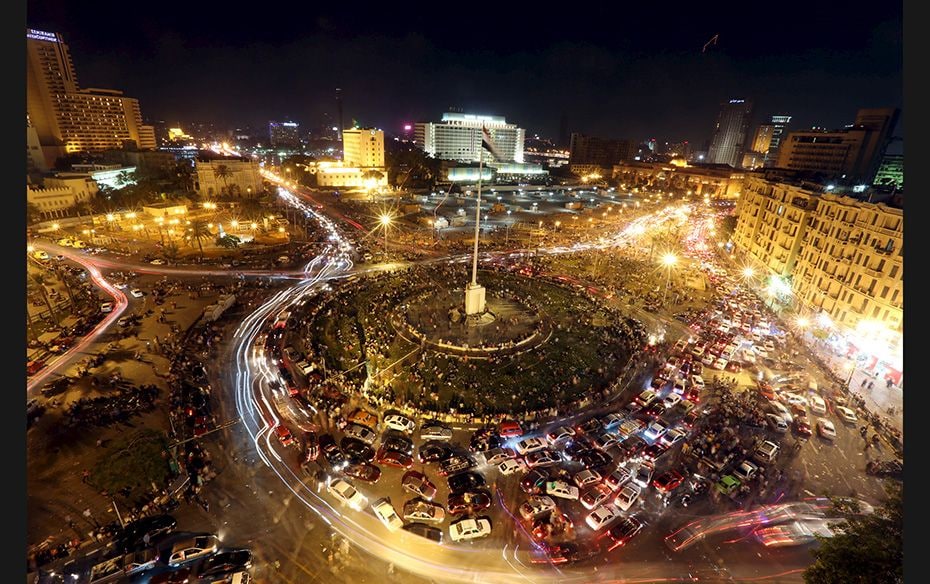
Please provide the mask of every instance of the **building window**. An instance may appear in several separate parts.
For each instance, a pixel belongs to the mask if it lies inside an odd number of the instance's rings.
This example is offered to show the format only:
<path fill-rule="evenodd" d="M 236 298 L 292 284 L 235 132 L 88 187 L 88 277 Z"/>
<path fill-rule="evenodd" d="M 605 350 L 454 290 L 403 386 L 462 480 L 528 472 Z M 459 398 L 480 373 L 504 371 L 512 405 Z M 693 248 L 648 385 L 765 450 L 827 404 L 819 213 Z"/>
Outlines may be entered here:
<path fill-rule="evenodd" d="M 897 265 L 893 265 L 891 271 L 889 275 L 892 279 L 893 278 L 897 275 L 899 266 Z"/>
<path fill-rule="evenodd" d="M 886 299 L 889 291 L 889 287 L 888 286 L 884 286 L 880 296 L 882 299 Z"/>

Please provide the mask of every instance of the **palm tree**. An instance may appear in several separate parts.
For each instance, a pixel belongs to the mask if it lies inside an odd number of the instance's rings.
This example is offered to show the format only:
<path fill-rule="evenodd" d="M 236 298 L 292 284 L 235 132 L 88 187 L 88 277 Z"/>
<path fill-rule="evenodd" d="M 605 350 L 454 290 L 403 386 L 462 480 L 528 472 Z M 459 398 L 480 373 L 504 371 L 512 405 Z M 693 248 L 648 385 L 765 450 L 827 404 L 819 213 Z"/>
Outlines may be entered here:
<path fill-rule="evenodd" d="M 229 189 L 228 182 L 228 178 L 232 177 L 233 173 L 226 164 L 220 164 L 215 166 L 213 170 L 214 174 L 217 179 L 223 179 L 224 187 L 223 191 L 228 193 Z"/>
<path fill-rule="evenodd" d="M 64 272 L 61 268 L 56 266 L 55 271 L 58 278 L 64 286 L 69 300 L 69 305 L 73 312 L 74 308 L 75 310 L 76 305 L 72 289 L 69 282 L 67 277 Z"/>
<path fill-rule="evenodd" d="M 196 241 L 199 248 L 201 262 L 203 259 L 203 252 L 202 241 L 211 237 L 212 236 L 210 229 L 205 221 L 200 219 L 191 220 L 190 229 L 190 237 L 192 241 Z"/>
<path fill-rule="evenodd" d="M 37 272 L 29 275 L 29 279 L 27 282 L 27 286 L 32 293 L 39 292 L 48 309 L 51 317 L 57 322 L 57 318 L 47 292 L 46 287 L 48 283 L 47 279 L 44 274 Z"/>

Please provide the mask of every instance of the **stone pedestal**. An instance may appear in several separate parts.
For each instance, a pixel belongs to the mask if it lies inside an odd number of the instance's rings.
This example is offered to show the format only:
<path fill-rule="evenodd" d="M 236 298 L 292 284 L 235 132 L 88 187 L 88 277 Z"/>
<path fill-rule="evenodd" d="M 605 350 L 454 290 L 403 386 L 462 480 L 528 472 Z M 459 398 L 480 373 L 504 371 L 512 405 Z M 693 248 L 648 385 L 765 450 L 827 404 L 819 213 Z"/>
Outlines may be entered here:
<path fill-rule="evenodd" d="M 465 291 L 465 315 L 470 316 L 480 314 L 485 311 L 485 294 L 486 290 L 483 286 L 475 284 L 467 284 Z"/>

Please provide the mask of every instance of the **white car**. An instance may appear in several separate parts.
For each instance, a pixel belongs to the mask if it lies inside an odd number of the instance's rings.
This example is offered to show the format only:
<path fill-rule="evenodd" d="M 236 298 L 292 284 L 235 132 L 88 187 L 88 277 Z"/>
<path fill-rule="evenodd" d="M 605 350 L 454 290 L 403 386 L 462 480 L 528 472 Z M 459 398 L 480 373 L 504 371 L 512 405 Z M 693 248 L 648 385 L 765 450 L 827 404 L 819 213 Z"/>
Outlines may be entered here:
<path fill-rule="evenodd" d="M 531 452 L 525 458 L 525 462 L 529 468 L 546 467 L 559 463 L 562 459 L 558 451 L 547 449 Z"/>
<path fill-rule="evenodd" d="M 660 438 L 660 442 L 670 447 L 682 440 L 687 436 L 686 431 L 680 428 L 673 428 L 667 432 Z"/>
<path fill-rule="evenodd" d="M 793 417 L 789 409 L 783 404 L 775 400 L 769 400 L 769 405 L 772 409 L 774 414 L 778 415 L 788 423 L 793 423 Z"/>
<path fill-rule="evenodd" d="M 824 438 L 833 441 L 836 437 L 836 431 L 832 421 L 823 418 L 818 419 L 817 427 L 819 435 Z"/>
<path fill-rule="evenodd" d="M 638 486 L 631 484 L 626 484 L 618 494 L 614 502 L 616 506 L 625 511 L 628 511 L 640 496 L 641 490 Z"/>
<path fill-rule="evenodd" d="M 573 481 L 579 488 L 583 488 L 601 481 L 602 477 L 596 470 L 585 469 L 577 473 L 573 477 Z"/>
<path fill-rule="evenodd" d="M 451 523 L 449 529 L 450 538 L 455 542 L 472 540 L 488 536 L 491 532 L 492 527 L 489 519 L 484 517 L 479 518 L 464 518 Z"/>
<path fill-rule="evenodd" d="M 668 409 L 672 408 L 682 401 L 682 396 L 677 393 L 671 393 L 663 399 L 663 405 Z"/>
<path fill-rule="evenodd" d="M 574 430 L 567 426 L 559 426 L 546 434 L 546 438 L 549 444 L 553 445 L 562 440 L 566 440 L 571 439 L 574 435 Z"/>
<path fill-rule="evenodd" d="M 601 420 L 604 429 L 609 429 L 613 427 L 618 426 L 625 420 L 625 417 L 620 414 L 611 412 L 602 417 Z"/>
<path fill-rule="evenodd" d="M 376 433 L 368 427 L 355 423 L 349 423 L 344 430 L 345 435 L 354 438 L 358 439 L 370 445 L 374 443 L 377 437 Z"/>
<path fill-rule="evenodd" d="M 685 385 L 685 381 L 681 379 L 676 379 L 673 385 L 672 391 L 672 395 L 679 394 L 679 395 L 684 393 L 686 388 Z"/>
<path fill-rule="evenodd" d="M 504 475 L 510 475 L 527 470 L 526 463 L 519 459 L 511 459 L 501 462 L 498 466 L 498 470 Z"/>
<path fill-rule="evenodd" d="M 644 431 L 644 435 L 648 438 L 654 440 L 659 438 L 666 433 L 668 429 L 665 423 L 660 420 L 655 420 L 648 425 Z"/>
<path fill-rule="evenodd" d="M 190 561 L 211 555 L 217 551 L 219 544 L 219 540 L 216 535 L 210 534 L 203 534 L 176 542 L 172 547 L 168 559 L 168 564 L 173 567 L 177 567 Z"/>
<path fill-rule="evenodd" d="M 817 395 L 811 395 L 809 399 L 810 405 L 810 409 L 815 413 L 822 414 L 826 414 L 826 405 L 825 400 L 821 397 Z"/>
<path fill-rule="evenodd" d="M 712 367 L 716 359 L 716 358 L 711 352 L 706 352 L 703 356 L 701 360 L 702 364 L 708 367 Z"/>
<path fill-rule="evenodd" d="M 434 424 L 424 427 L 422 427 L 420 433 L 420 438 L 423 440 L 451 440 L 453 433 L 452 429 L 438 424 Z"/>
<path fill-rule="evenodd" d="M 341 503 L 359 511 L 365 507 L 367 503 L 367 498 L 356 490 L 350 483 L 342 479 L 336 479 L 331 481 L 327 487 L 328 492 L 334 496 Z"/>
<path fill-rule="evenodd" d="M 111 302 L 104 302 L 100 304 L 100 311 L 103 313 L 108 313 L 112 312 L 113 308 L 113 303 Z"/>
<path fill-rule="evenodd" d="M 416 426 L 414 422 L 405 416 L 398 414 L 391 414 L 386 416 L 385 415 L 383 422 L 388 427 L 395 430 L 406 433 L 412 433 Z"/>
<path fill-rule="evenodd" d="M 157 259 L 154 259 L 149 262 L 151 265 L 164 265 L 164 260 L 155 258 Z"/>
<path fill-rule="evenodd" d="M 836 409 L 838 415 L 843 421 L 851 424 L 855 424 L 858 420 L 856 414 L 852 409 L 845 406 L 837 406 Z"/>
<path fill-rule="evenodd" d="M 759 468 L 756 464 L 748 460 L 744 460 L 738 467 L 731 472 L 732 475 L 737 478 L 743 483 L 747 482 L 755 476 Z"/>
<path fill-rule="evenodd" d="M 642 463 L 633 477 L 632 483 L 639 486 L 642 490 L 648 488 L 652 480 L 654 473 L 654 466 L 648 463 Z"/>
<path fill-rule="evenodd" d="M 756 357 L 753 351 L 749 350 L 744 350 L 742 353 L 742 359 L 745 363 L 752 364 L 756 364 Z"/>
<path fill-rule="evenodd" d="M 543 495 L 532 495 L 519 507 L 519 512 L 522 517 L 527 520 L 531 519 L 543 513 L 555 510 L 557 506 L 551 497 Z"/>
<path fill-rule="evenodd" d="M 716 360 L 712 366 L 712 368 L 720 370 L 725 370 L 729 362 L 726 358 L 721 357 Z"/>
<path fill-rule="evenodd" d="M 565 481 L 561 480 L 557 480 L 555 481 L 549 481 L 545 483 L 545 491 L 547 495 L 572 500 L 577 500 L 579 496 L 579 489 Z"/>
<path fill-rule="evenodd" d="M 515 454 L 513 450 L 509 448 L 493 448 L 483 453 L 487 465 L 495 466 L 507 460 L 515 459 Z"/>
<path fill-rule="evenodd" d="M 788 433 L 788 424 L 783 417 L 777 414 L 769 413 L 766 417 L 770 427 L 775 431 L 779 433 Z"/>
<path fill-rule="evenodd" d="M 700 390 L 705 390 L 705 381 L 701 375 L 691 375 L 691 381 L 692 385 L 696 387 Z"/>
<path fill-rule="evenodd" d="M 631 480 L 632 474 L 624 467 L 620 466 L 604 478 L 604 484 L 605 484 L 615 491 Z"/>
<path fill-rule="evenodd" d="M 404 526 L 403 520 L 399 517 L 391 503 L 389 498 L 385 497 L 377 500 L 370 505 L 378 519 L 391 531 L 396 531 Z"/>
<path fill-rule="evenodd" d="M 607 501 L 612 494 L 612 490 L 607 485 L 601 484 L 595 484 L 582 494 L 580 498 L 582 505 L 585 509 L 592 510 L 599 505 Z"/>
<path fill-rule="evenodd" d="M 618 516 L 617 512 L 611 507 L 602 505 L 597 507 L 590 513 L 586 516 L 586 522 L 591 529 L 595 531 L 598 531 L 611 522 Z"/>
<path fill-rule="evenodd" d="M 131 295 L 136 298 L 141 298 L 145 296 L 145 292 L 137 288 L 135 288 L 130 291 Z"/>
<path fill-rule="evenodd" d="M 542 439 L 535 437 L 528 437 L 530 438 L 525 438 L 517 442 L 515 446 L 516 451 L 521 455 L 524 455 L 544 449 L 547 445 Z"/>
<path fill-rule="evenodd" d="M 797 405 L 806 407 L 808 406 L 808 402 L 807 398 L 801 395 L 794 393 L 790 392 L 786 392 L 781 396 L 786 402 L 792 405 Z"/>

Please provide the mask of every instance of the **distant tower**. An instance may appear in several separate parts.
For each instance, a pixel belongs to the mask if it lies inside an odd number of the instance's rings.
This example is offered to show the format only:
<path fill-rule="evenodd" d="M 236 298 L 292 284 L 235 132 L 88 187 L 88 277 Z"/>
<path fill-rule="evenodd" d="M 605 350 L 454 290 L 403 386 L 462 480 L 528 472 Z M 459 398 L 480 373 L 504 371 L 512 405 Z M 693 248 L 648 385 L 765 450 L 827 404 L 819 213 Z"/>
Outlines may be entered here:
<path fill-rule="evenodd" d="M 732 99 L 722 105 L 711 141 L 706 161 L 717 164 L 728 164 L 734 167 L 738 167 L 742 158 L 748 125 L 752 109 L 752 102 L 742 99 Z"/>
<path fill-rule="evenodd" d="M 344 125 L 343 117 L 342 92 L 341 88 L 336 88 L 336 102 L 337 106 L 338 126 L 338 140 L 342 142 L 342 136 Z"/>

